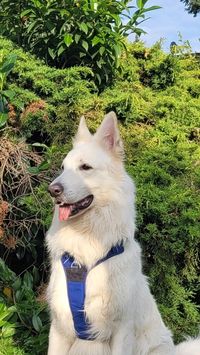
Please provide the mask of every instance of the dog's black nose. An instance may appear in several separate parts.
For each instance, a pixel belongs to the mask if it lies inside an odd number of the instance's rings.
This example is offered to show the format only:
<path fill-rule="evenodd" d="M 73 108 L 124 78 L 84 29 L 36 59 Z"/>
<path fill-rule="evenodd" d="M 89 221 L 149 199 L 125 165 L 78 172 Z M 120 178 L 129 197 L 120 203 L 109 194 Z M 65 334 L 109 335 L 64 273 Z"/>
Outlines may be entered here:
<path fill-rule="evenodd" d="M 62 193 L 64 190 L 63 186 L 59 183 L 56 183 L 52 185 L 51 184 L 48 186 L 48 190 L 52 197 L 57 197 L 62 194 Z"/>

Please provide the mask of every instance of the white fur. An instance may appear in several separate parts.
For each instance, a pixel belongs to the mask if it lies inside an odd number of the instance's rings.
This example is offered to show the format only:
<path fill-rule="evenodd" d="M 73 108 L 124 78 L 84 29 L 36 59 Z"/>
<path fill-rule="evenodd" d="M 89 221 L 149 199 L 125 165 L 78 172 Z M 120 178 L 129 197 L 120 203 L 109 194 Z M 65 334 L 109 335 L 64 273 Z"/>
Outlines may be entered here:
<path fill-rule="evenodd" d="M 64 160 L 64 172 L 52 183 L 59 182 L 64 186 L 63 198 L 66 202 L 71 203 L 78 201 L 90 194 L 94 194 L 94 199 L 90 207 L 81 214 L 60 223 L 58 216 L 58 209 L 56 205 L 52 223 L 47 235 L 47 244 L 51 259 L 51 276 L 48 291 L 48 298 L 51 311 L 52 322 L 49 339 L 49 346 L 48 355 L 176 355 L 170 331 L 166 327 L 162 320 L 153 297 L 150 292 L 147 280 L 142 273 L 140 247 L 134 238 L 135 228 L 134 185 L 124 169 L 122 158 L 123 148 L 119 135 L 115 115 L 111 112 L 106 117 L 95 135 L 91 136 L 82 117 L 74 143 L 74 147 Z M 123 239 L 125 250 L 123 254 L 113 257 L 92 269 L 87 276 L 86 285 L 85 311 L 92 330 L 97 336 L 96 340 L 92 341 L 81 340 L 76 338 L 70 309 L 68 301 L 65 277 L 60 258 L 66 250 L 73 255 L 77 262 L 85 264 L 89 270 L 100 258 L 106 255 L 110 248 Z M 78 169 L 83 162 L 94 168 L 86 171 Z M 177 355 L 184 355 L 180 351 Z M 190 353 L 190 355 L 197 355 L 197 353 Z"/>
<path fill-rule="evenodd" d="M 198 339 L 188 339 L 188 340 L 183 342 L 176 347 L 176 355 L 200 355 L 200 338 L 196 338 Z"/>

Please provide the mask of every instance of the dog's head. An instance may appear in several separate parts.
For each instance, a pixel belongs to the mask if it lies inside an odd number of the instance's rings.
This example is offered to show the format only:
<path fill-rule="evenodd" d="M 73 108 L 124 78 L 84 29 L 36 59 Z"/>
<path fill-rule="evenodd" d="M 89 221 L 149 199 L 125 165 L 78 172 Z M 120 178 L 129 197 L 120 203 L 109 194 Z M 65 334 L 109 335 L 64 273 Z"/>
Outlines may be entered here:
<path fill-rule="evenodd" d="M 64 159 L 62 166 L 62 173 L 50 184 L 48 189 L 50 193 L 59 207 L 59 217 L 60 221 L 65 221 L 69 219 L 74 218 L 96 207 L 97 208 L 108 206 L 110 202 L 115 200 L 120 183 L 124 176 L 123 159 L 123 146 L 121 141 L 117 124 L 117 119 L 114 112 L 110 112 L 106 116 L 95 134 L 91 135 L 86 125 L 84 117 L 81 118 L 78 130 L 73 143 L 73 148 Z"/>

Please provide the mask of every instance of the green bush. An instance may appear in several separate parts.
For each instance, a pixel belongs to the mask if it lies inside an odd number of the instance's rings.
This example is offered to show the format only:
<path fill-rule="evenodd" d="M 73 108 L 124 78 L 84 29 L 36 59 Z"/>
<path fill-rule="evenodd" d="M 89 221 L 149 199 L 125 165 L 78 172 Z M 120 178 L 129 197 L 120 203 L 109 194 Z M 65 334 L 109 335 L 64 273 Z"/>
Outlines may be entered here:
<path fill-rule="evenodd" d="M 23 354 L 18 347 L 15 348 L 10 336 L 13 336 L 16 344 L 23 348 L 24 353 L 33 352 L 36 354 L 44 354 L 46 349 L 48 339 L 49 319 L 45 303 L 38 296 L 37 300 L 34 291 L 39 279 L 39 275 L 36 269 L 34 268 L 31 273 L 27 271 L 21 277 L 17 277 L 15 273 L 10 270 L 0 258 L 0 273 L 1 271 L 0 288 L 1 292 L 0 315 L 1 322 L 0 329 L 2 342 L 2 346 L 0 354 L 4 354 L 3 349 L 7 343 L 10 348 L 10 355 L 12 349 L 18 354 Z"/>
<path fill-rule="evenodd" d="M 14 344 L 14 343 L 11 338 L 7 338 L 9 339 L 0 339 L 0 355 L 25 355 L 24 351 Z"/>
<path fill-rule="evenodd" d="M 15 124 L 21 127 L 24 136 L 30 138 L 28 142 L 31 142 L 31 136 L 37 137 L 43 142 L 53 139 L 57 142 L 62 139 L 66 142 L 68 133 L 73 129 L 75 117 L 79 116 L 86 110 L 94 107 L 95 103 L 94 99 L 97 89 L 94 83 L 94 76 L 91 69 L 83 67 L 76 67 L 68 69 L 58 70 L 46 66 L 40 61 L 23 52 L 21 49 L 17 48 L 8 40 L 0 38 L 0 51 L 6 55 L 11 52 L 17 54 L 17 61 L 8 81 L 8 88 L 15 94 L 11 104 L 14 106 L 15 120 Z M 59 122 L 57 125 L 57 117 L 59 117 Z M 42 130 L 43 135 L 39 136 Z"/>
<path fill-rule="evenodd" d="M 17 58 L 16 55 L 10 54 L 6 56 L 4 53 L 0 53 L 0 127 L 3 127 L 7 122 L 8 118 L 9 104 L 13 97 L 15 95 L 13 91 L 9 90 L 5 90 L 5 88 L 7 77 L 14 66 Z"/>

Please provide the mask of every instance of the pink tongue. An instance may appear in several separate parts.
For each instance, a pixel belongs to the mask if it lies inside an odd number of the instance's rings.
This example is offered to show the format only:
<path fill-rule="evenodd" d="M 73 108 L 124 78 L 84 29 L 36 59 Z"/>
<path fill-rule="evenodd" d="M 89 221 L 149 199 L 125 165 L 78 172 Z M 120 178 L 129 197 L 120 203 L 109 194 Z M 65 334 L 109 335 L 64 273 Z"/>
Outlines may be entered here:
<path fill-rule="evenodd" d="M 71 212 L 71 207 L 69 206 L 65 206 L 63 207 L 59 207 L 59 219 L 60 221 L 64 221 L 67 220 Z"/>

